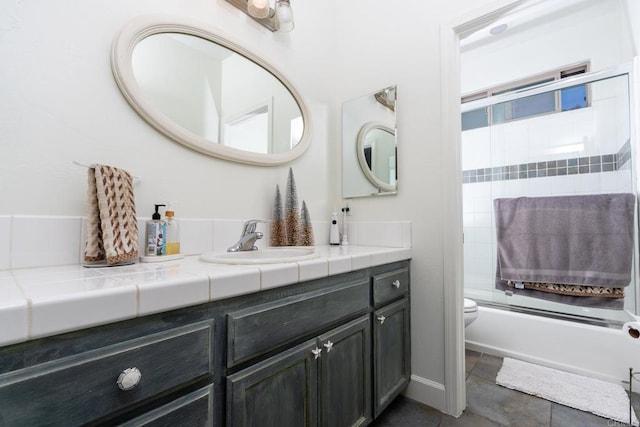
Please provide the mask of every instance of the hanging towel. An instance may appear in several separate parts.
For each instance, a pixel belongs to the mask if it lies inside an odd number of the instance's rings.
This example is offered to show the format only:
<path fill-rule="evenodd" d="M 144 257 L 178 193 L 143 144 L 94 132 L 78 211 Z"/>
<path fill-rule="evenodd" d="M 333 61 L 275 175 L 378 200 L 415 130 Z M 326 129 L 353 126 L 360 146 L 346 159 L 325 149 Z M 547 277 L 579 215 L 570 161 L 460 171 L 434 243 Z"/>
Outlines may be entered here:
<path fill-rule="evenodd" d="M 499 279 L 506 281 L 613 287 L 624 287 L 630 285 L 634 235 L 634 218 L 635 196 L 631 194 L 600 194 L 596 195 L 498 199 L 494 200 L 497 238 Z"/>
<path fill-rule="evenodd" d="M 87 239 L 84 257 L 85 261 L 91 263 L 104 261 L 110 265 L 138 259 L 138 233 L 132 177 L 128 172 L 114 167 L 102 165 L 93 165 L 89 168 L 88 177 L 88 202 Z"/>

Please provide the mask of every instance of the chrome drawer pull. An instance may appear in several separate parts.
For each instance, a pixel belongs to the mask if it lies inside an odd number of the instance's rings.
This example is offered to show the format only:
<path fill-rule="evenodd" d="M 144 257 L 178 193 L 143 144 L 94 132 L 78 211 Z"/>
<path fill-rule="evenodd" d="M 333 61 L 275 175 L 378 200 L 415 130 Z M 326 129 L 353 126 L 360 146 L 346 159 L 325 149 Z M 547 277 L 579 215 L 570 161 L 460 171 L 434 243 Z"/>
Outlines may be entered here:
<path fill-rule="evenodd" d="M 396 288 L 397 289 L 401 288 L 400 287 L 400 280 L 395 280 L 394 282 L 393 280 L 392 286 Z"/>
<path fill-rule="evenodd" d="M 327 353 L 328 353 L 332 350 L 334 343 L 333 343 L 329 340 L 328 342 L 324 344 L 324 348 L 325 346 L 327 349 Z"/>
<path fill-rule="evenodd" d="M 119 376 L 117 380 L 117 384 L 120 389 L 124 391 L 130 390 L 137 386 L 141 379 L 141 372 L 137 368 L 133 367 L 124 370 Z"/>
<path fill-rule="evenodd" d="M 322 349 L 316 347 L 316 348 L 312 350 L 312 352 L 314 355 L 315 356 L 314 359 L 318 359 L 319 358 L 322 351 Z"/>
<path fill-rule="evenodd" d="M 386 317 L 382 315 L 381 315 L 377 317 L 377 320 L 381 323 L 379 324 L 383 324 L 386 319 Z"/>

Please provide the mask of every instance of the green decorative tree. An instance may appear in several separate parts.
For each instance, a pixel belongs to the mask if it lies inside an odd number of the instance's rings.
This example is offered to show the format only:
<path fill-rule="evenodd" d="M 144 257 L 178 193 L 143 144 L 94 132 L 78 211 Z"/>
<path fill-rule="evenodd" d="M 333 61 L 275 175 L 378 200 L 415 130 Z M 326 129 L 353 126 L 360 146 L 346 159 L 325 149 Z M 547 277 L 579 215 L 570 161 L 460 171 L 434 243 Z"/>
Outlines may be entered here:
<path fill-rule="evenodd" d="M 300 222 L 300 213 L 298 205 L 298 200 L 296 186 L 292 169 L 290 167 L 287 181 L 285 205 L 285 218 L 286 240 L 286 245 L 291 246 L 296 245 L 298 241 L 298 237 L 301 233 Z"/>
<path fill-rule="evenodd" d="M 301 246 L 314 246 L 314 238 L 312 225 L 310 220 L 310 216 L 304 199 L 302 203 L 301 220 L 301 233 L 299 234 L 298 245 Z"/>
<path fill-rule="evenodd" d="M 280 190 L 278 185 L 276 185 L 276 191 L 273 208 L 271 225 L 270 244 L 272 246 L 286 246 L 286 231 Z"/>

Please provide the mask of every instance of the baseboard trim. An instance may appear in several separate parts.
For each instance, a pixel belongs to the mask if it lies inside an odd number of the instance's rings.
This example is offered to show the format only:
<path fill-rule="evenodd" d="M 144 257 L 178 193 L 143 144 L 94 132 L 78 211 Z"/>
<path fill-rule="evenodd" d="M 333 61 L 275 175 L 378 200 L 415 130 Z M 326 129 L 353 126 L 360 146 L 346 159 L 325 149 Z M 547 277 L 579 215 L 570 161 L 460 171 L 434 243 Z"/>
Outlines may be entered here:
<path fill-rule="evenodd" d="M 414 375 L 412 375 L 411 380 L 402 395 L 434 408 L 446 414 L 446 390 L 444 385 L 425 378 Z"/>

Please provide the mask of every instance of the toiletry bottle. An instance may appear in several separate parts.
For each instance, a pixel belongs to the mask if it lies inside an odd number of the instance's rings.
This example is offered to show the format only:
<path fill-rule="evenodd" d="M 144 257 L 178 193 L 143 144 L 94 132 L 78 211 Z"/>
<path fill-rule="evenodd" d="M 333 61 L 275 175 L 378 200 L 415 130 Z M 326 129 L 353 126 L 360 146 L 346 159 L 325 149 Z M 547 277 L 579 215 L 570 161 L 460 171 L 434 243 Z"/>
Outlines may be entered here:
<path fill-rule="evenodd" d="M 160 206 L 166 206 L 163 204 L 155 204 L 155 211 L 152 216 L 152 219 L 146 222 L 146 250 L 145 252 L 147 256 L 160 256 L 165 254 L 166 234 L 166 222 L 161 219 L 161 216 L 158 210 Z"/>
<path fill-rule="evenodd" d="M 171 206 L 171 202 L 167 203 L 167 208 L 165 212 L 166 228 L 166 248 L 165 255 L 173 255 L 181 253 L 180 252 L 179 220 L 175 217 L 175 213 Z"/>
<path fill-rule="evenodd" d="M 338 216 L 337 212 L 334 211 L 332 214 L 330 228 L 330 237 L 329 241 L 330 245 L 338 245 L 340 244 L 340 240 L 338 220 Z"/>

